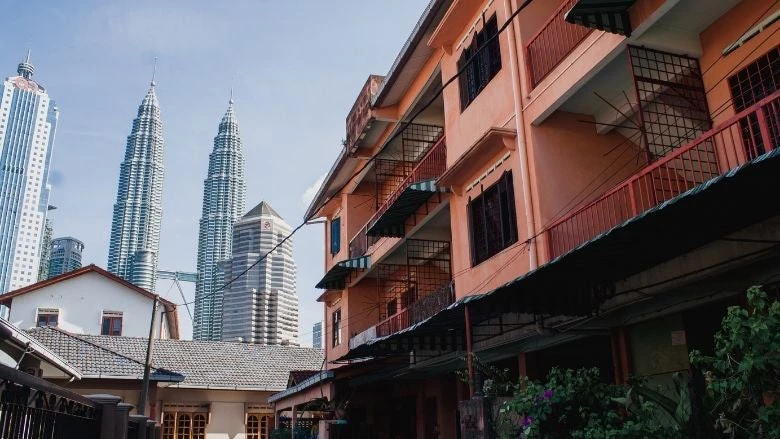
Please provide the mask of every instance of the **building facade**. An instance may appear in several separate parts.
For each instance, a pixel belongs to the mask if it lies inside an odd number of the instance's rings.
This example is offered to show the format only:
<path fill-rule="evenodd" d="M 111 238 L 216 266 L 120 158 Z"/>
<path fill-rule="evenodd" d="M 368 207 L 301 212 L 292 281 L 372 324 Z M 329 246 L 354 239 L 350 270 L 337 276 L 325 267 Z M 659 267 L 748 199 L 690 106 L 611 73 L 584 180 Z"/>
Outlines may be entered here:
<path fill-rule="evenodd" d="M 456 422 L 479 407 L 480 380 L 473 358 L 516 376 L 543 379 L 552 367 L 598 367 L 606 381 L 625 384 L 631 375 L 671 389 L 674 372 L 690 370 L 688 355 L 692 349 L 713 353 L 713 337 L 728 306 L 744 303 L 747 288 L 758 283 L 776 292 L 780 207 L 760 195 L 762 188 L 780 185 L 780 119 L 778 5 L 754 0 L 533 1 L 431 0 L 388 75 L 369 77 L 347 117 L 347 143 L 305 216 L 325 219 L 325 273 L 321 281 L 326 361 L 334 376 L 273 398 L 278 413 L 299 410 L 324 392 L 333 400 L 350 398 L 348 438 L 367 432 L 387 432 L 377 437 L 457 437 L 487 437 L 487 432 L 472 429 L 480 422 Z M 464 383 L 454 377 L 457 370 L 466 370 L 470 379 Z"/>
<path fill-rule="evenodd" d="M 0 87 L 0 292 L 5 292 L 34 283 L 39 275 L 41 242 L 45 233 L 45 224 L 49 197 L 48 176 L 59 112 L 43 86 L 32 79 L 34 69 L 28 53 L 26 60 L 18 65 L 17 75 L 6 78 Z"/>
<path fill-rule="evenodd" d="M 164 170 L 163 163 L 163 138 L 159 104 L 155 91 L 154 79 L 138 110 L 137 115 L 133 122 L 131 132 L 127 139 L 124 159 L 120 166 L 116 201 L 114 205 L 108 259 L 108 270 L 113 273 L 147 290 L 154 291 L 159 249 L 160 230 L 162 214 L 162 190 Z"/>
<path fill-rule="evenodd" d="M 323 349 L 322 336 L 322 322 L 317 322 L 313 324 L 312 335 L 312 345 L 314 348 Z"/>
<path fill-rule="evenodd" d="M 82 253 L 84 249 L 84 244 L 80 240 L 70 237 L 62 237 L 51 240 L 51 247 L 49 253 L 48 273 L 47 278 L 51 278 L 81 268 L 82 264 Z"/>
<path fill-rule="evenodd" d="M 221 340 L 230 341 L 241 340 L 245 342 L 272 345 L 298 345 L 298 300 L 296 286 L 296 267 L 293 257 L 293 244 L 291 239 L 284 240 L 291 232 L 291 228 L 267 202 L 261 202 L 241 218 L 233 227 L 232 257 L 222 263 L 224 279 L 237 279 L 224 289 L 223 299 L 219 306 L 219 313 L 213 317 L 221 323 Z"/>
<path fill-rule="evenodd" d="M 204 186 L 202 216 L 200 220 L 197 262 L 198 279 L 196 285 L 193 336 L 195 340 L 220 340 L 219 319 L 215 319 L 216 314 L 214 310 L 222 300 L 222 287 L 224 280 L 218 264 L 231 256 L 234 223 L 239 219 L 245 210 L 246 185 L 244 180 L 245 164 L 238 124 L 233 107 L 233 100 L 231 96 L 228 108 L 219 125 L 218 133 L 214 140 L 214 148 L 209 158 L 208 173 Z"/>
<path fill-rule="evenodd" d="M 40 258 L 38 276 L 38 281 L 48 279 L 49 261 L 52 241 L 54 230 L 53 231 L 54 225 L 53 218 L 51 218 L 51 214 L 49 214 L 44 223 L 44 230 L 41 242 Z M 49 205 L 46 211 L 50 211 L 56 209 L 56 207 Z"/>
<path fill-rule="evenodd" d="M 154 295 L 93 264 L 79 269 L 0 295 L 0 303 L 10 308 L 8 321 L 23 329 L 51 326 L 76 334 L 148 337 L 151 323 Z M 155 338 L 178 338 L 178 314 L 175 304 L 161 297 L 155 315 Z"/>

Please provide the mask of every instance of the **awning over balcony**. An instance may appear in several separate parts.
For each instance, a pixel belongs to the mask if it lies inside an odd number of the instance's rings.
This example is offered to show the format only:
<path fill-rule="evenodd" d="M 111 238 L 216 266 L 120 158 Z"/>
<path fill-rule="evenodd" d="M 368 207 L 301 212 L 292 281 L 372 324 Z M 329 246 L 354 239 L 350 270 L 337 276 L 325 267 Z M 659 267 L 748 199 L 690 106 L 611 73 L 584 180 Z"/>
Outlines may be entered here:
<path fill-rule="evenodd" d="M 411 184 L 405 189 L 400 194 L 380 217 L 375 220 L 368 229 L 367 234 L 371 236 L 396 237 L 402 237 L 406 234 L 404 226 L 406 219 L 412 215 L 435 194 L 441 192 L 446 192 L 446 189 L 437 185 L 435 179 L 431 179 Z"/>
<path fill-rule="evenodd" d="M 316 285 L 316 288 L 323 289 L 345 289 L 345 280 L 348 275 L 355 270 L 362 269 L 367 269 L 370 265 L 370 256 L 362 256 L 349 259 L 336 263 Z"/>
<path fill-rule="evenodd" d="M 635 2 L 635 0 L 579 0 L 565 16 L 565 20 L 570 23 L 626 36 L 630 36 L 632 31 L 628 10 Z"/>
<path fill-rule="evenodd" d="M 759 188 L 780 188 L 780 148 L 774 150 L 654 207 L 595 237 L 554 260 L 490 292 L 466 296 L 429 318 L 393 334 L 372 340 L 350 351 L 337 361 L 418 351 L 435 351 L 440 354 L 464 349 L 464 308 L 468 306 L 475 343 L 501 335 L 508 329 L 524 328 L 536 324 L 536 316 L 591 316 L 606 299 L 622 293 L 613 290 L 616 282 L 693 250 L 703 245 L 780 214 L 780 205 Z"/>

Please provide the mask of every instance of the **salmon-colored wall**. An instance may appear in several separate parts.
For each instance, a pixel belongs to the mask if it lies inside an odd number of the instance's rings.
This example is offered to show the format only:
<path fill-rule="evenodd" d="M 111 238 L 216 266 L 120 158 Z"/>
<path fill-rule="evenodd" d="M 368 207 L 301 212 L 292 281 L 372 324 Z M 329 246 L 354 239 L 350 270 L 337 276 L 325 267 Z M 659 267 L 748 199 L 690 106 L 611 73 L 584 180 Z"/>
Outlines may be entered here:
<path fill-rule="evenodd" d="M 704 73 L 703 78 L 705 88 L 708 92 L 708 103 L 710 111 L 716 115 L 713 119 L 715 125 L 735 114 L 731 102 L 731 94 L 727 78 L 736 73 L 743 67 L 765 54 L 780 43 L 780 36 L 777 32 L 780 22 L 776 22 L 728 55 L 721 57 L 723 49 L 734 42 L 756 23 L 780 9 L 780 5 L 776 4 L 768 13 L 761 15 L 769 6 L 768 2 L 763 0 L 744 0 L 713 23 L 699 35 L 703 51 L 700 61 L 700 65 Z"/>
<path fill-rule="evenodd" d="M 355 285 L 344 289 L 339 299 L 325 304 L 325 345 L 326 359 L 328 363 L 346 354 L 348 350 L 350 338 L 376 324 L 379 318 L 378 299 L 375 279 L 367 278 Z M 332 342 L 333 327 L 332 322 L 332 313 L 339 308 L 341 309 L 341 342 L 339 346 L 333 347 Z M 333 366 L 329 364 L 329 369 Z"/>
<path fill-rule="evenodd" d="M 514 113 L 512 93 L 508 38 L 503 33 L 499 36 L 502 67 L 487 85 L 461 113 L 459 85 L 457 81 L 450 86 L 444 89 L 443 95 L 445 116 L 445 132 L 447 139 L 447 164 L 452 166 L 489 128 L 506 126 Z M 459 47 L 455 47 L 452 53 L 442 58 L 441 67 L 443 78 L 452 78 L 457 72 L 457 62 L 464 48 L 471 44 L 474 33 Z M 499 26 L 506 18 L 500 1 L 494 1 L 484 15 L 488 19 L 496 13 Z M 482 16 L 478 11 L 469 22 L 469 27 Z M 468 29 L 464 29 L 456 41 L 460 42 Z M 476 30 L 482 30 L 480 22 Z"/>

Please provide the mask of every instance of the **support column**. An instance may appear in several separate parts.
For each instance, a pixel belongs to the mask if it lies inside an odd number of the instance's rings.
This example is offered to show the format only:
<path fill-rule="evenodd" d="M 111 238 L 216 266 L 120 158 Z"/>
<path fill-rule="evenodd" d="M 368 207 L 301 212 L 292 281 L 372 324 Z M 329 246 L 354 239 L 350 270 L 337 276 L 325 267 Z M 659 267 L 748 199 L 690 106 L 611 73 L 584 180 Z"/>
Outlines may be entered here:
<path fill-rule="evenodd" d="M 90 400 L 101 406 L 101 428 L 100 439 L 116 439 L 115 425 L 118 419 L 117 407 L 121 399 L 120 397 L 106 394 L 94 394 L 84 396 Z"/>
<path fill-rule="evenodd" d="M 626 384 L 631 372 L 628 332 L 625 327 L 620 327 L 613 330 L 611 334 L 611 343 L 612 357 L 614 376 L 614 380 L 616 384 Z"/>
<path fill-rule="evenodd" d="M 129 413 L 134 406 L 128 403 L 119 403 L 116 408 L 115 431 L 115 437 L 118 439 L 128 439 L 127 436 Z"/>
<path fill-rule="evenodd" d="M 297 408 L 294 404 L 291 409 L 291 414 L 292 412 L 290 424 L 291 432 L 291 438 L 294 439 L 295 437 L 295 432 L 297 421 Z"/>
<path fill-rule="evenodd" d="M 137 435 L 133 438 L 127 438 L 130 439 L 147 439 L 147 423 L 148 417 L 141 415 L 130 415 L 130 421 L 135 423 L 137 426 Z M 153 437 L 148 439 L 154 439 Z"/>

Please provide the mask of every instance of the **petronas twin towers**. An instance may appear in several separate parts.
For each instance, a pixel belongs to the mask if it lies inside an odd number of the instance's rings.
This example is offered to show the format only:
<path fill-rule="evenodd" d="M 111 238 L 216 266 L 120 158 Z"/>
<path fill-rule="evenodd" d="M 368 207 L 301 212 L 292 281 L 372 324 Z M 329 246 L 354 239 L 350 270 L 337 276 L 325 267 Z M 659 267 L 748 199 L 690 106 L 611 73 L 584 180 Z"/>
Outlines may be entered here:
<path fill-rule="evenodd" d="M 231 92 L 229 105 L 219 125 L 204 184 L 202 215 L 200 220 L 197 259 L 197 277 L 193 323 L 193 339 L 220 340 L 223 336 L 223 312 L 231 316 L 226 336 L 251 342 L 274 344 L 287 343 L 297 344 L 297 297 L 295 289 L 295 270 L 291 241 L 280 243 L 289 227 L 264 201 L 250 212 L 273 212 L 257 216 L 260 220 L 245 221 L 245 161 Z M 108 263 L 108 270 L 149 291 L 154 291 L 157 270 L 162 212 L 163 152 L 162 122 L 153 79 L 151 85 L 139 108 L 127 140 L 124 160 L 121 165 L 116 202 L 114 206 Z M 262 252 L 268 252 L 277 243 L 284 244 L 278 254 L 256 264 Z M 240 260 L 247 260 L 252 271 L 238 270 Z M 234 235 L 234 224 L 243 218 L 243 229 Z M 223 302 L 227 294 L 229 299 L 228 309 L 223 311 Z M 228 282 L 241 275 L 246 278 L 239 283 Z M 238 253 L 232 252 L 234 239 L 238 240 Z M 268 271 L 268 276 L 257 274 Z"/>

